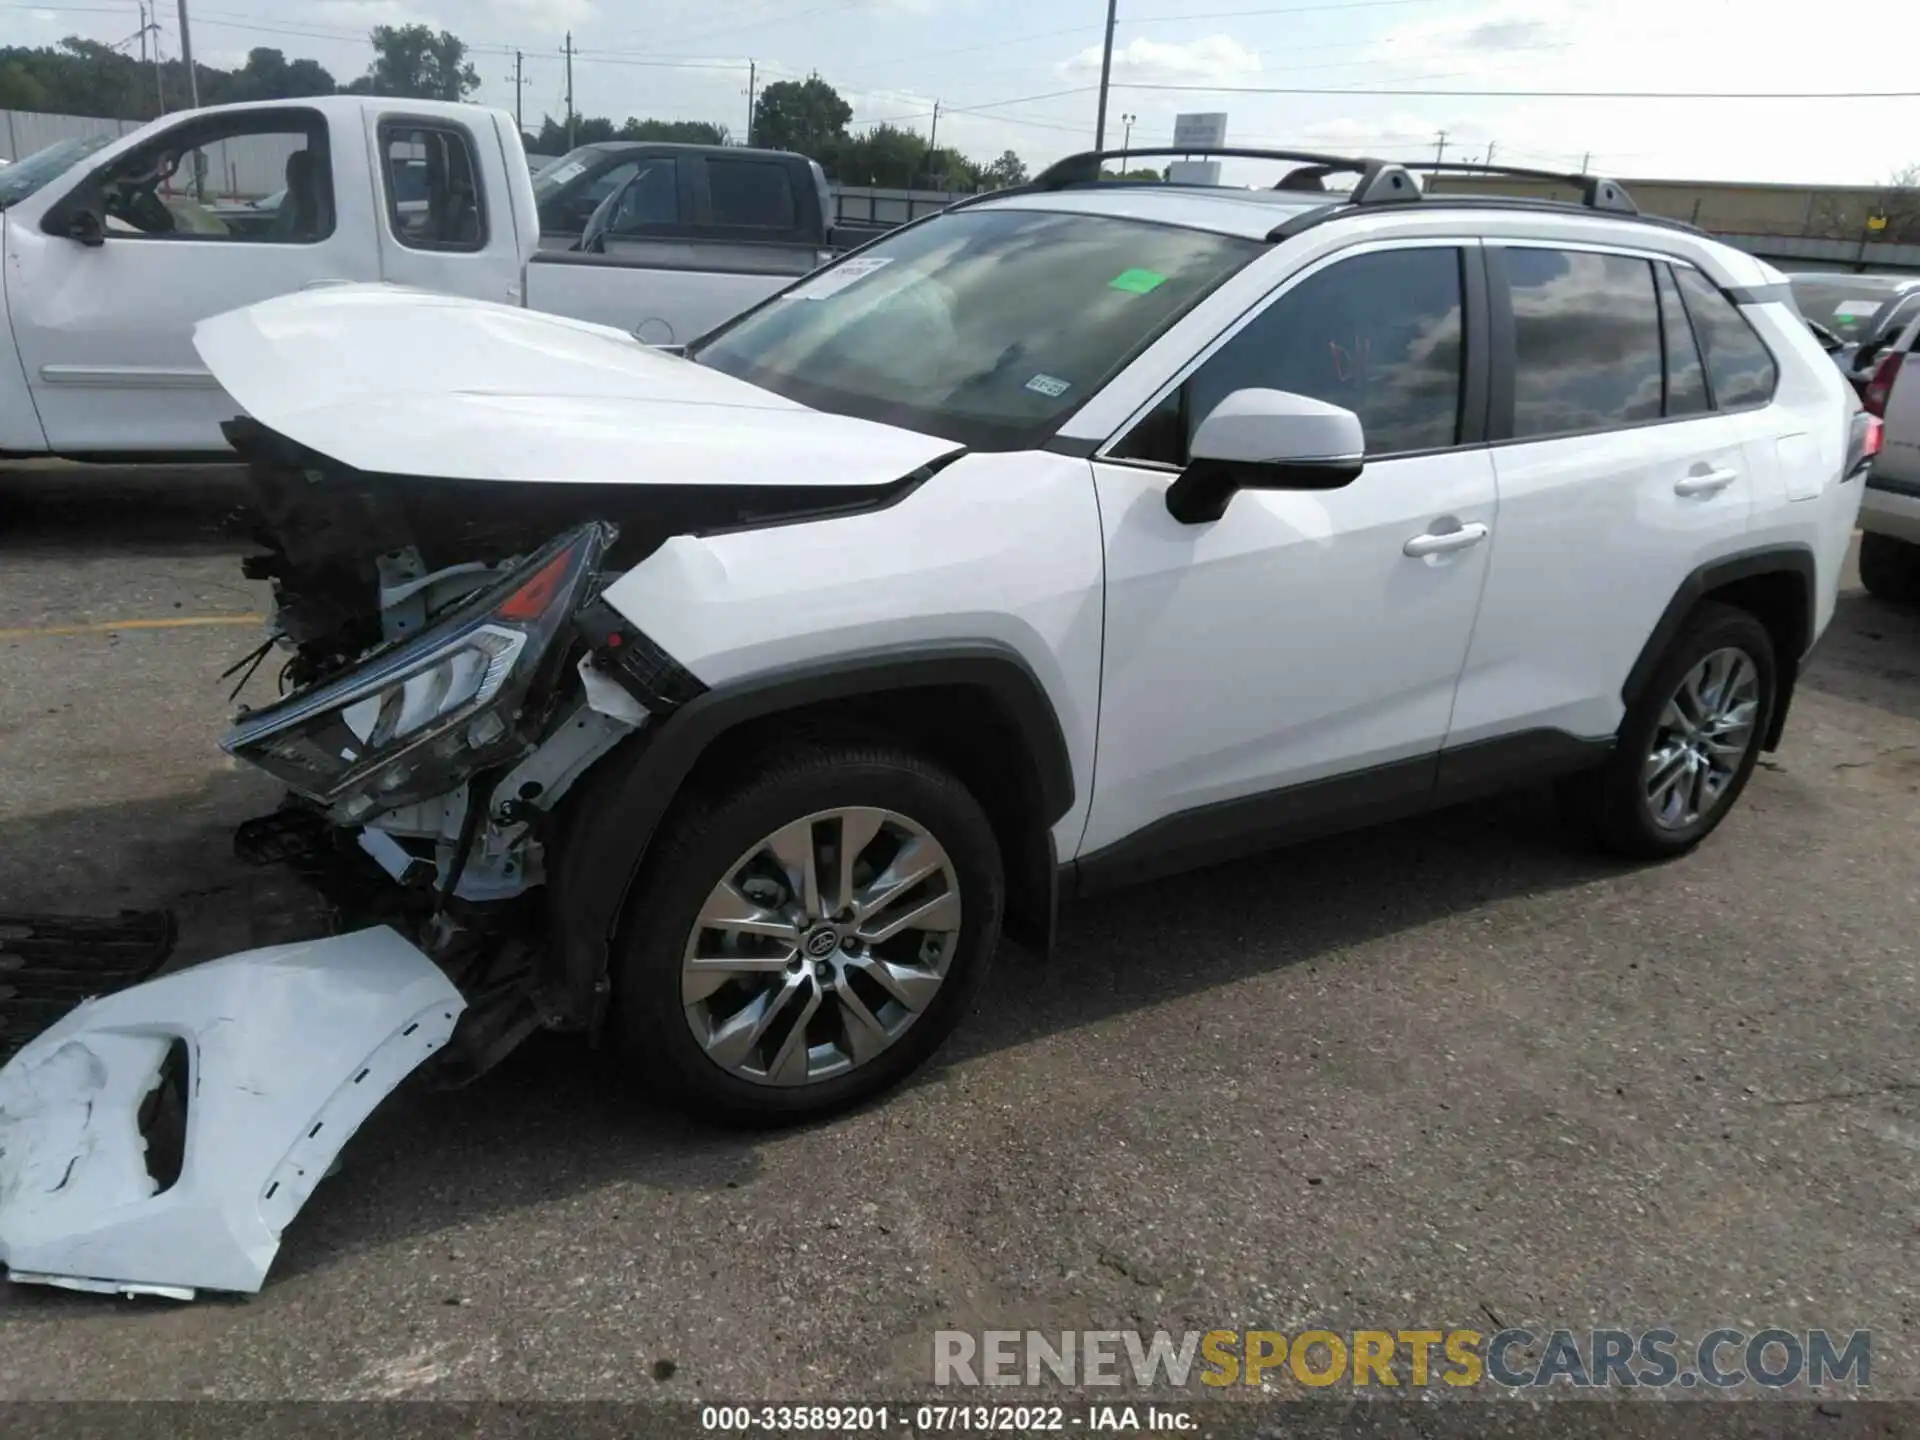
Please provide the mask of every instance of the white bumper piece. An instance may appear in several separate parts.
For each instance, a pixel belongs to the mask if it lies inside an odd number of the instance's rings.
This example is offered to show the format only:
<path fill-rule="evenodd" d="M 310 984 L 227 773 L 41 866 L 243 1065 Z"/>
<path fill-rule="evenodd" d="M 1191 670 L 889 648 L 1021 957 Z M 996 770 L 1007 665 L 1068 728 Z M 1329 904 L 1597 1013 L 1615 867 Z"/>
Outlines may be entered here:
<path fill-rule="evenodd" d="M 254 1292 L 262 1285 L 283 1233 L 353 1133 L 397 1084 L 447 1042 L 465 1002 L 438 967 L 391 929 L 382 927 L 338 937 L 242 953 L 189 968 L 85 1003 L 22 1049 L 0 1073 L 0 1257 L 12 1279 L 107 1293 L 148 1293 L 190 1300 L 197 1289 Z M 138 1112 L 176 1039 L 187 1049 L 185 1143 L 178 1180 L 162 1192 L 148 1171 Z"/>

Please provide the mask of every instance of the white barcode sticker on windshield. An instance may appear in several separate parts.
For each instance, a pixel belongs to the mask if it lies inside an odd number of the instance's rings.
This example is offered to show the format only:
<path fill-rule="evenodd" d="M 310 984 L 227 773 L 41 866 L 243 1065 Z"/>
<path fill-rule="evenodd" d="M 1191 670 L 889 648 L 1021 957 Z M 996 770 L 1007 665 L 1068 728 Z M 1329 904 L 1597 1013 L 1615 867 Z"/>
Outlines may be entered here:
<path fill-rule="evenodd" d="M 545 177 L 553 184 L 565 184 L 584 172 L 587 167 L 584 162 L 572 161 L 560 166 Z"/>
<path fill-rule="evenodd" d="M 891 263 L 891 257 L 857 257 L 845 261 L 831 270 L 786 292 L 787 298 L 813 300 L 828 298 Z"/>
<path fill-rule="evenodd" d="M 1031 378 L 1024 387 L 1028 390 L 1050 398 L 1058 398 L 1071 388 L 1071 382 L 1048 374 L 1038 374 Z"/>
<path fill-rule="evenodd" d="M 1836 318 L 1869 317 L 1878 310 L 1883 302 L 1874 300 L 1845 300 L 1836 306 L 1833 313 Z"/>

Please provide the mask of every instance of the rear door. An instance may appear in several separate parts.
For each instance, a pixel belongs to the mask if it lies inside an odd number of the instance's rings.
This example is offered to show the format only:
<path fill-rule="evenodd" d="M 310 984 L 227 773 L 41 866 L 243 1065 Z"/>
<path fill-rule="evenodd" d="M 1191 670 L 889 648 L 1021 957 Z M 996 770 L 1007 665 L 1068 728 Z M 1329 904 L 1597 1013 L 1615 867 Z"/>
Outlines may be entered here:
<path fill-rule="evenodd" d="M 1693 569 L 1716 555 L 1740 548 L 1748 534 L 1755 496 L 1778 485 L 1778 464 L 1761 432 L 1774 378 L 1764 348 L 1737 388 L 1731 379 L 1718 409 L 1679 284 L 1668 261 L 1628 250 L 1512 242 L 1487 247 L 1496 336 L 1492 455 L 1499 493 L 1499 522 L 1483 601 L 1450 729 L 1448 747 L 1527 732 L 1589 740 L 1611 736 L 1623 715 L 1622 687 L 1665 608 Z"/>
<path fill-rule="evenodd" d="M 512 205 L 514 184 L 490 117 L 476 109 L 473 119 L 411 113 L 368 110 L 366 142 L 375 179 L 380 276 L 389 282 L 509 304 L 522 303 L 522 246 L 531 250 L 535 237 L 518 235 Z"/>
<path fill-rule="evenodd" d="M 238 412 L 201 364 L 192 346 L 192 326 L 203 318 L 318 283 L 379 279 L 378 255 L 369 240 L 373 217 L 366 187 L 345 182 L 358 168 L 335 155 L 326 119 L 318 110 L 275 106 L 196 114 L 99 167 L 67 192 L 77 201 L 85 193 L 105 203 L 106 236 L 96 247 L 27 226 L 9 226 L 8 289 L 15 340 L 50 448 L 60 452 L 221 451 L 226 448 L 219 426 Z"/>

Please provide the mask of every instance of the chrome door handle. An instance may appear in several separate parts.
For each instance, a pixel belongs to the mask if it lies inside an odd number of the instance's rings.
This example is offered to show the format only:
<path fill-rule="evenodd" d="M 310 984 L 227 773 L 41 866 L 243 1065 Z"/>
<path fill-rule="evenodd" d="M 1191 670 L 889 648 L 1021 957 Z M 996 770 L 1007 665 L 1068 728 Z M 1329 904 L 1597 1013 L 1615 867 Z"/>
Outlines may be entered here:
<path fill-rule="evenodd" d="M 1483 541 L 1490 532 L 1485 524 L 1473 522 L 1451 531 L 1423 533 L 1408 540 L 1403 547 L 1403 553 L 1408 557 L 1421 558 L 1463 550 Z"/>
<path fill-rule="evenodd" d="M 1682 497 L 1704 496 L 1715 494 L 1731 485 L 1738 477 L 1738 472 L 1731 469 L 1714 469 L 1689 475 L 1676 482 L 1674 486 L 1675 494 Z"/>

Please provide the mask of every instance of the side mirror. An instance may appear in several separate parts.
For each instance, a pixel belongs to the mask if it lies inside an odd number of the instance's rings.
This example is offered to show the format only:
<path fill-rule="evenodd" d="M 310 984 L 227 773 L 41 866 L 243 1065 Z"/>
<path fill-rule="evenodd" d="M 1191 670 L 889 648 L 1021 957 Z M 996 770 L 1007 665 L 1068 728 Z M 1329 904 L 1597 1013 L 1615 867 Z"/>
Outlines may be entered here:
<path fill-rule="evenodd" d="M 1167 490 L 1166 506 L 1175 519 L 1187 524 L 1206 523 L 1220 519 L 1234 493 L 1241 489 L 1333 489 L 1349 484 L 1362 473 L 1365 444 L 1362 422 L 1352 411 L 1305 396 L 1267 389 L 1242 389 L 1227 396 L 1200 425 L 1192 441 L 1189 465 Z"/>
<path fill-rule="evenodd" d="M 73 213 L 68 223 L 67 232 L 68 237 L 89 248 L 103 246 L 105 239 L 105 229 L 100 215 L 91 209 L 83 207 Z"/>
<path fill-rule="evenodd" d="M 611 192 L 595 207 L 585 224 L 576 249 L 589 253 L 604 253 L 605 240 L 624 197 L 638 177 L 636 176 L 625 185 Z"/>

